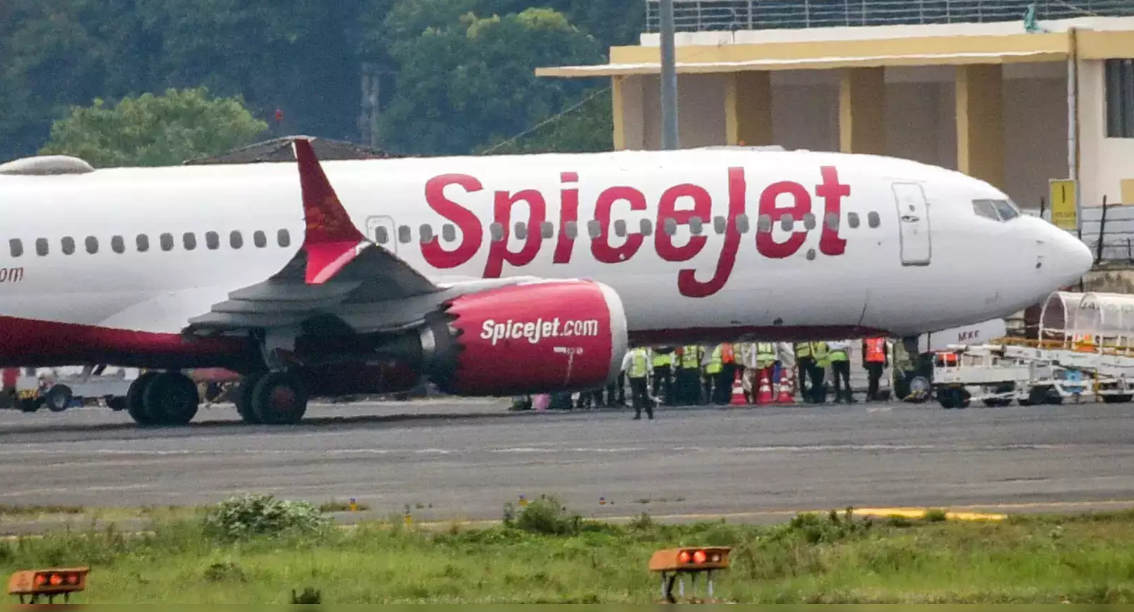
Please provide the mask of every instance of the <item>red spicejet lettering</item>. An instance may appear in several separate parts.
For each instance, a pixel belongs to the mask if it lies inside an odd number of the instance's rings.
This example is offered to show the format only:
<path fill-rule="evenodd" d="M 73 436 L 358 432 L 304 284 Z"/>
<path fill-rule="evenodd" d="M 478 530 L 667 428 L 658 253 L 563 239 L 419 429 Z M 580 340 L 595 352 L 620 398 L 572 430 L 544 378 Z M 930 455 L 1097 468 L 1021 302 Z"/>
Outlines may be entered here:
<path fill-rule="evenodd" d="M 484 272 L 486 279 L 501 276 L 505 262 L 516 268 L 532 263 L 543 245 L 541 224 L 547 220 L 547 203 L 541 191 L 528 189 L 517 192 L 495 191 L 494 221 L 503 227 L 503 240 L 491 240 Z M 435 268 L 453 268 L 467 263 L 480 250 L 485 233 L 476 214 L 445 196 L 444 189 L 453 184 L 472 194 L 484 188 L 477 178 L 462 174 L 445 174 L 429 179 L 424 190 L 429 207 L 462 230 L 462 241 L 453 251 L 443 249 L 437 239 L 420 245 L 424 259 Z M 677 247 L 666 226 L 686 224 L 696 217 L 707 223 L 712 216 L 713 204 L 711 192 L 697 184 L 685 183 L 670 187 L 659 197 L 653 246 L 660 259 L 671 262 L 687 262 L 701 253 L 709 241 L 705 235 L 690 236 L 686 244 Z M 784 259 L 797 253 L 806 241 L 809 229 L 794 230 L 813 208 L 812 192 L 796 181 L 778 181 L 764 188 L 758 198 L 758 215 L 770 217 L 774 226 L 787 217 L 794 229 L 787 238 L 778 242 L 771 231 L 756 231 L 755 244 L 758 253 L 770 259 Z M 693 268 L 680 269 L 677 280 L 679 292 L 686 297 L 708 297 L 720 291 L 732 275 L 742 240 L 736 218 L 746 213 L 748 188 L 744 168 L 728 168 L 727 222 L 722 249 L 711 278 L 701 282 Z M 591 241 L 591 252 L 596 261 L 613 265 L 630 260 L 641 248 L 646 238 L 639 232 L 629 233 L 621 246 L 612 246 L 610 236 L 615 206 L 628 206 L 630 211 L 645 211 L 649 207 L 642 192 L 630 186 L 613 186 L 601 192 L 596 201 L 595 218 L 600 228 L 598 237 Z M 828 218 L 841 219 L 842 199 L 851 195 L 851 185 L 840 183 L 836 167 L 823 165 L 814 195 L 825 203 L 818 250 L 828 256 L 839 256 L 845 253 L 846 240 L 839 236 L 837 224 L 826 223 Z M 559 231 L 552 262 L 565 265 L 571 261 L 575 239 L 567 230 L 568 223 L 579 224 L 578 173 L 562 171 L 558 225 Z M 508 250 L 508 241 L 513 225 L 513 208 L 522 201 L 528 206 L 527 235 L 519 251 Z"/>

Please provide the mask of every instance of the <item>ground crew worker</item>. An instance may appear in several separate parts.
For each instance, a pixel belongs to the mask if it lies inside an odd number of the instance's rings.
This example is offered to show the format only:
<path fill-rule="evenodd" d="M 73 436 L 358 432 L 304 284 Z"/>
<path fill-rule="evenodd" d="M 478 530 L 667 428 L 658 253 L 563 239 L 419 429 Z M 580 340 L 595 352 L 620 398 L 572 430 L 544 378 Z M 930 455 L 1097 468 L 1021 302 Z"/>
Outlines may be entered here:
<path fill-rule="evenodd" d="M 811 388 L 810 393 L 813 403 L 822 404 L 826 401 L 825 371 L 830 363 L 829 358 L 829 347 L 827 343 L 823 341 L 810 343 L 810 353 L 812 358 L 812 362 L 809 371 L 811 382 Z"/>
<path fill-rule="evenodd" d="M 810 403 L 812 395 L 808 392 L 809 386 L 808 380 L 814 368 L 814 361 L 810 342 L 797 342 L 795 345 L 795 355 L 797 367 L 797 377 L 799 390 L 804 401 Z"/>
<path fill-rule="evenodd" d="M 703 350 L 699 345 L 687 345 L 678 349 L 681 351 L 677 376 L 678 397 L 680 405 L 697 405 L 700 394 L 700 375 Z"/>
<path fill-rule="evenodd" d="M 776 343 L 777 359 L 776 363 L 778 372 L 777 381 L 779 385 L 785 372 L 796 372 L 796 362 L 793 344 L 788 342 L 780 342 Z M 794 396 L 795 388 L 794 383 L 790 391 Z"/>
<path fill-rule="evenodd" d="M 737 365 L 736 361 L 735 346 L 731 343 L 724 343 L 719 346 L 721 357 L 721 370 L 714 382 L 715 402 L 721 405 L 726 405 L 730 402 L 732 390 L 736 377 L 736 371 Z"/>
<path fill-rule="evenodd" d="M 889 364 L 889 358 L 887 348 L 887 342 L 885 338 L 867 338 L 862 341 L 863 365 L 868 374 L 868 382 L 867 401 L 877 401 L 879 397 L 879 382 L 884 370 Z"/>
<path fill-rule="evenodd" d="M 630 384 L 635 415 L 634 420 L 640 420 L 642 410 L 645 409 L 649 419 L 653 420 L 653 406 L 647 390 L 648 376 L 653 371 L 653 365 L 647 350 L 641 346 L 628 351 L 623 361 L 623 370 L 627 375 Z"/>
<path fill-rule="evenodd" d="M 756 360 L 756 344 L 751 342 L 746 342 L 738 345 L 739 354 L 738 358 L 743 368 L 742 377 L 742 387 L 747 404 L 753 404 L 756 396 L 758 383 L 757 376 L 758 372 Z"/>
<path fill-rule="evenodd" d="M 652 352 L 652 366 L 653 370 L 652 383 L 652 395 L 660 399 L 664 398 L 665 405 L 672 405 L 676 403 L 673 394 L 673 370 L 674 358 L 673 349 L 669 347 L 660 347 Z"/>
<path fill-rule="evenodd" d="M 704 396 L 706 404 L 717 403 L 719 394 L 718 390 L 719 384 L 719 377 L 723 370 L 722 354 L 723 344 L 718 344 L 713 349 L 709 355 L 704 371 L 705 378 L 704 383 L 705 391 Z"/>
<path fill-rule="evenodd" d="M 835 404 L 844 398 L 847 404 L 853 403 L 853 393 L 850 382 L 850 367 L 849 354 L 851 345 L 849 341 L 843 340 L 827 342 L 830 351 L 829 356 L 834 380 Z M 845 392 L 842 390 L 845 385 Z"/>
<path fill-rule="evenodd" d="M 773 383 L 773 375 L 776 358 L 775 347 L 775 343 L 765 342 L 758 342 L 756 345 L 756 364 L 757 372 L 755 377 L 756 393 L 758 396 L 760 382 L 766 377 L 770 387 Z"/>

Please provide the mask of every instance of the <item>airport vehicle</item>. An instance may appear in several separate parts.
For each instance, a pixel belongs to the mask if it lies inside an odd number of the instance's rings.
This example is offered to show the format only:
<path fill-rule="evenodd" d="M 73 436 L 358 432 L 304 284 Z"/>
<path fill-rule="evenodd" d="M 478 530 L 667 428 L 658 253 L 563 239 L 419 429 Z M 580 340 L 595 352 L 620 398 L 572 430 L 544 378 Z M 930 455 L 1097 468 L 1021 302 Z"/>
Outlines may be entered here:
<path fill-rule="evenodd" d="M 94 367 L 89 366 L 80 368 L 73 367 L 57 368 L 5 368 L 3 374 L 3 393 L 8 407 L 17 408 L 25 412 L 34 412 L 43 406 L 54 412 L 62 412 L 76 403 L 82 404 L 99 402 L 116 411 L 125 409 L 128 390 L 138 376 L 137 369 Z"/>
<path fill-rule="evenodd" d="M 902 343 L 897 343 L 893 346 L 895 367 L 893 377 L 894 389 L 898 398 L 917 403 L 923 402 L 932 396 L 935 367 L 944 367 L 946 363 L 939 353 L 950 351 L 973 344 L 982 344 L 987 341 L 1004 337 L 1007 330 L 1006 320 L 1002 319 L 994 319 L 979 323 L 923 334 L 917 338 L 917 352 L 911 354 Z"/>
<path fill-rule="evenodd" d="M 392 392 L 413 387 L 425 376 L 449 395 L 505 396 L 596 388 L 616 376 L 629 343 L 670 344 L 758 339 L 767 341 L 914 335 L 1013 313 L 1080 278 L 1091 266 L 1092 255 L 1079 240 L 1041 219 L 1024 216 L 1001 190 L 957 172 L 894 158 L 804 151 L 728 149 L 349 161 L 319 163 L 307 138 L 295 138 L 296 163 L 95 170 L 77 158 L 29 158 L 0 166 L 0 195 L 6 214 L 0 233 L 0 365 L 103 363 L 148 368 L 128 391 L 128 412 L 141 424 L 186 424 L 196 413 L 199 394 L 181 368 L 224 368 L 244 375 L 236 406 L 247 422 L 273 424 L 301 421 L 309 396 Z"/>

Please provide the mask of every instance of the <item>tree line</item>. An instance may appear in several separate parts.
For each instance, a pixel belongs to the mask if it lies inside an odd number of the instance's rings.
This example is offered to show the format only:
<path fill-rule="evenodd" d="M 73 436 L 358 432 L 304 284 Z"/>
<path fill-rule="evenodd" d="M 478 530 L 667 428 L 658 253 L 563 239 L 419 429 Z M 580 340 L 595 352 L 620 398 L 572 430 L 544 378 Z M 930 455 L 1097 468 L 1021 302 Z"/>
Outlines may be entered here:
<path fill-rule="evenodd" d="M 4 0 L 0 5 L 0 161 L 42 152 L 82 155 L 97 166 L 169 164 L 199 155 L 213 154 L 275 134 L 303 134 L 358 142 L 367 128 L 375 130 L 379 147 L 395 153 L 428 155 L 550 151 L 591 151 L 611 148 L 609 83 L 605 80 L 536 79 L 534 69 L 539 66 L 604 62 L 608 46 L 633 43 L 642 28 L 643 0 L 120 0 Z M 371 121 L 361 115 L 364 73 L 377 82 L 378 110 Z"/>

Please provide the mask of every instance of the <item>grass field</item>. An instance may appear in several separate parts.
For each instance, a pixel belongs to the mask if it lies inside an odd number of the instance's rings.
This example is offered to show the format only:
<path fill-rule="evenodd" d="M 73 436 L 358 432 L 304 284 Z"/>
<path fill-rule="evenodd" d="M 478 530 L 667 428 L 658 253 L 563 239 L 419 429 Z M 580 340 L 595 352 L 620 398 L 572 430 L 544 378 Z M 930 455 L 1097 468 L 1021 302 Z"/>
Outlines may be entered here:
<path fill-rule="evenodd" d="M 367 603 L 651 603 L 659 598 L 659 580 L 645 570 L 653 550 L 680 545 L 732 545 L 733 567 L 719 576 L 716 594 L 723 600 L 760 603 L 1018 603 L 1134 603 L 1134 511 L 1088 515 L 1011 517 L 1008 521 L 981 523 L 943 521 L 941 513 L 930 513 L 925 520 L 848 518 L 845 514 L 802 516 L 787 524 L 768 527 L 711 523 L 692 525 L 659 525 L 643 518 L 628 526 L 597 525 L 537 503 L 499 527 L 471 530 L 455 525 L 432 531 L 408 528 L 395 521 L 354 527 L 250 536 L 234 542 L 220 538 L 201 519 L 185 518 L 160 521 L 152 534 L 126 535 L 111 530 L 63 533 L 0 543 L 0 571 L 90 564 L 88 590 L 73 601 L 91 603 L 163 602 L 176 603 L 290 603 L 292 590 L 317 589 L 324 604 Z"/>

